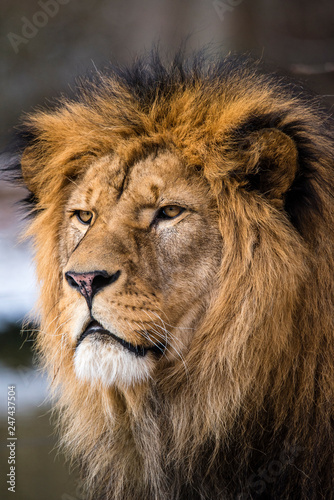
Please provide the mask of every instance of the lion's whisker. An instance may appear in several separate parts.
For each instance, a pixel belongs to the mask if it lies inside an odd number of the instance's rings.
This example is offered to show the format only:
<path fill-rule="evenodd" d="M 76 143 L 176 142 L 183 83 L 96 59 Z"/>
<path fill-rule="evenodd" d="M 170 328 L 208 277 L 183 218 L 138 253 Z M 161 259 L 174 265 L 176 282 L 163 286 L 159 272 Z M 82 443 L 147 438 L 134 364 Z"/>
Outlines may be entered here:
<path fill-rule="evenodd" d="M 164 340 L 166 344 L 165 347 L 165 351 L 169 352 L 174 358 L 175 356 L 171 349 L 175 351 L 177 357 L 181 360 L 188 378 L 188 374 L 189 374 L 187 366 L 183 355 L 182 352 L 177 349 L 174 345 L 167 342 L 167 335 L 171 336 L 169 337 L 174 337 L 175 342 L 176 341 L 180 340 L 173 336 L 172 336 L 171 332 L 170 332 L 164 328 L 165 333 L 166 332 L 164 336 L 160 332 L 155 329 L 151 328 L 151 329 L 156 335 Z M 159 327 L 160 329 L 160 325 L 156 325 Z"/>
<path fill-rule="evenodd" d="M 157 336 L 161 338 L 165 341 L 165 345 L 164 352 L 169 352 L 174 358 L 175 356 L 171 349 L 173 349 L 178 357 L 182 360 L 183 363 L 185 363 L 184 359 L 181 353 L 174 347 L 176 346 L 170 345 L 167 341 L 167 337 L 162 335 L 160 331 L 159 333 L 156 329 L 149 329 L 154 332 Z M 145 337 L 146 339 L 151 341 L 152 342 L 156 345 L 153 340 L 146 328 L 142 329 L 141 329 L 139 323 L 134 323 L 138 325 L 139 331 L 136 332 L 140 334 L 145 331 Z M 166 336 L 168 332 L 167 331 Z"/>
<path fill-rule="evenodd" d="M 180 344 L 180 347 L 186 348 L 186 347 L 183 343 L 178 337 L 165 327 L 165 326 L 163 326 L 163 329 L 168 333 L 171 338 Z M 156 324 L 152 319 L 148 312 L 144 310 L 144 311 L 150 318 L 153 324 L 160 327 L 160 325 Z M 158 319 L 160 319 L 164 325 L 166 324 L 165 323 L 157 314 Z M 176 326 L 173 328 L 177 329 L 178 327 Z"/>

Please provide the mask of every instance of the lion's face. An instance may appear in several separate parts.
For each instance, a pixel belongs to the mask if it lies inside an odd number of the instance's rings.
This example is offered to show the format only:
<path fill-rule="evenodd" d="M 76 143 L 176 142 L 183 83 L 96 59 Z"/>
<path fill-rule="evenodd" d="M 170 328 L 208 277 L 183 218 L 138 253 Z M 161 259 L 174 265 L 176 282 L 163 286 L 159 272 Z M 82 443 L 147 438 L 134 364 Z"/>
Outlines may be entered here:
<path fill-rule="evenodd" d="M 221 256 L 221 239 L 215 202 L 207 184 L 194 169 L 189 169 L 171 152 L 162 152 L 155 157 L 151 156 L 128 168 L 116 157 L 104 156 L 93 163 L 81 181 L 77 181 L 64 210 L 64 238 L 62 242 L 61 256 L 63 264 L 63 291 L 60 306 L 62 324 L 66 325 L 66 333 L 74 351 L 74 363 L 77 376 L 81 379 L 106 384 L 130 385 L 152 376 L 159 364 L 180 360 L 191 339 L 203 310 L 209 302 Z"/>

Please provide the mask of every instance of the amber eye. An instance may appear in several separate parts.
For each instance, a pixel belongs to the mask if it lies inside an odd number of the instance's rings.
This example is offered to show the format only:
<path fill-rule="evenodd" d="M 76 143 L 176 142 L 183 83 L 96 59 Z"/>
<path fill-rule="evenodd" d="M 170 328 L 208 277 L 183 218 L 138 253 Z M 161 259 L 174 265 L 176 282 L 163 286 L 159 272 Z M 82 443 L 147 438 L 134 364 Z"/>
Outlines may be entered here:
<path fill-rule="evenodd" d="M 170 205 L 161 208 L 158 213 L 158 218 L 163 219 L 171 219 L 175 218 L 181 214 L 184 210 L 182 207 L 175 205 Z"/>
<path fill-rule="evenodd" d="M 82 224 L 86 224 L 86 225 L 90 224 L 91 221 L 93 216 L 93 213 L 89 211 L 78 210 L 74 212 L 77 218 Z"/>

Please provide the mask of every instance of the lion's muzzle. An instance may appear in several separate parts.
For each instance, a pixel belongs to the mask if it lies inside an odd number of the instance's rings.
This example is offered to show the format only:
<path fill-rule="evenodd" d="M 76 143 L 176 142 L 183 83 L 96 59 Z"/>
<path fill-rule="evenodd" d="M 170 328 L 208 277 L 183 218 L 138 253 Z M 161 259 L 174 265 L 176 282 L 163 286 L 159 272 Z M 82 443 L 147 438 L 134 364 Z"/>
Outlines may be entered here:
<path fill-rule="evenodd" d="M 106 337 L 115 341 L 122 345 L 124 348 L 132 353 L 136 356 L 145 357 L 149 351 L 161 356 L 164 352 L 165 348 L 164 344 L 160 342 L 148 347 L 140 345 L 135 345 L 119 337 L 115 334 L 107 330 L 99 323 L 95 320 L 92 320 L 87 327 L 80 336 L 77 342 L 76 346 L 76 350 L 85 338 L 91 335 L 102 337 Z"/>

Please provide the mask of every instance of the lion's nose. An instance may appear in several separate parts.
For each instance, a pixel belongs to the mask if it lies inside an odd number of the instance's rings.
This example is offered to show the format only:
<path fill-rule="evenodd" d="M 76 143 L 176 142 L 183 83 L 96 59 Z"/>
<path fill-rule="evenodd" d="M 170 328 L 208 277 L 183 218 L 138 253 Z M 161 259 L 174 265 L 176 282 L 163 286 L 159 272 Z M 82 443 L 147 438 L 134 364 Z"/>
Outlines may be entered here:
<path fill-rule="evenodd" d="M 65 273 L 65 277 L 69 285 L 79 291 L 85 298 L 89 307 L 91 307 L 93 298 L 96 293 L 108 285 L 116 281 L 120 275 L 122 271 L 118 271 L 111 275 L 105 271 L 94 271 L 90 272 L 78 273 L 73 271 L 69 271 Z"/>

